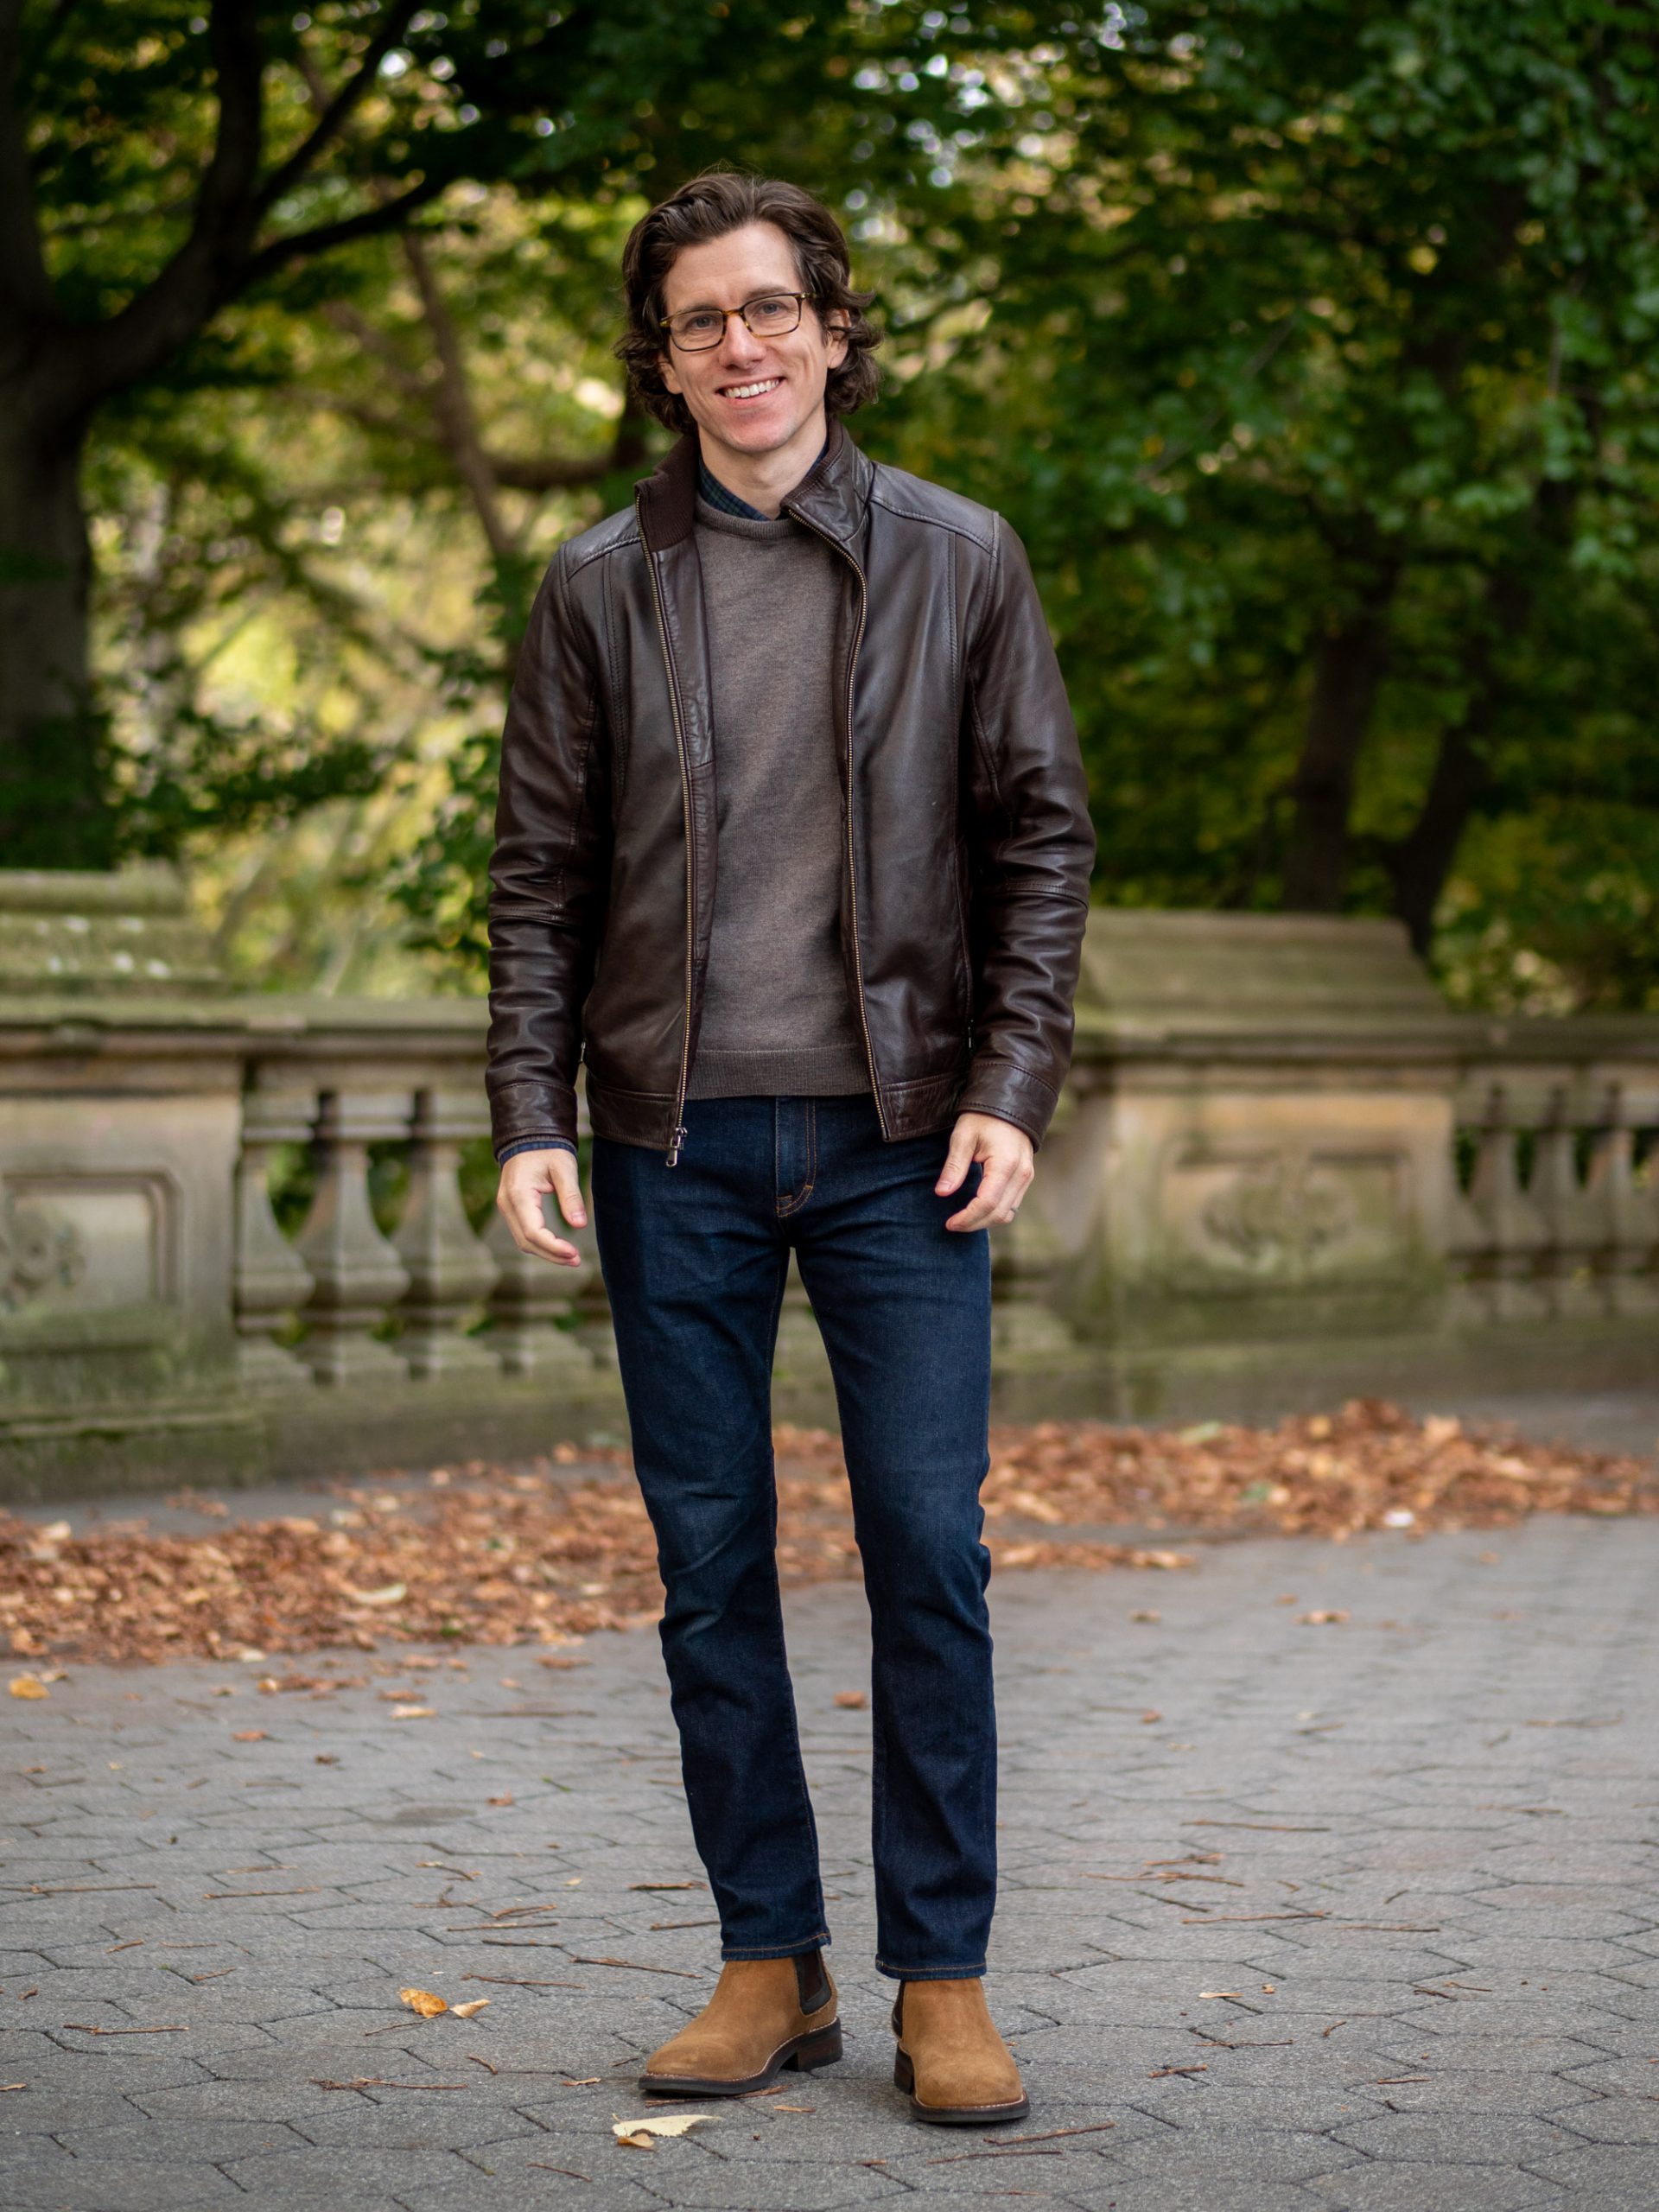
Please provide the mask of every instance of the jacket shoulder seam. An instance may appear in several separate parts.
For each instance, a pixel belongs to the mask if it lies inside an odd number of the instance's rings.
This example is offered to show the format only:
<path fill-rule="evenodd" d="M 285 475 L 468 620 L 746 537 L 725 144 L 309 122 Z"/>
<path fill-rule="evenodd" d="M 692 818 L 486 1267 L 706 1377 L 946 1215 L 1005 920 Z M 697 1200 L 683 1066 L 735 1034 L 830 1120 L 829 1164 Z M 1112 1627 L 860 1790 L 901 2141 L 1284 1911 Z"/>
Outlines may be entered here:
<path fill-rule="evenodd" d="M 995 559 L 997 552 L 995 515 L 991 518 L 990 534 L 982 534 L 967 526 L 962 520 L 942 514 L 931 513 L 918 506 L 902 504 L 888 489 L 879 474 L 871 494 L 872 502 L 897 518 L 911 520 L 944 531 L 953 537 L 964 539 Z"/>
<path fill-rule="evenodd" d="M 567 580 L 572 578 L 587 567 L 617 552 L 642 543 L 636 524 L 607 541 L 577 555 L 572 547 L 568 549 L 564 565 Z"/>

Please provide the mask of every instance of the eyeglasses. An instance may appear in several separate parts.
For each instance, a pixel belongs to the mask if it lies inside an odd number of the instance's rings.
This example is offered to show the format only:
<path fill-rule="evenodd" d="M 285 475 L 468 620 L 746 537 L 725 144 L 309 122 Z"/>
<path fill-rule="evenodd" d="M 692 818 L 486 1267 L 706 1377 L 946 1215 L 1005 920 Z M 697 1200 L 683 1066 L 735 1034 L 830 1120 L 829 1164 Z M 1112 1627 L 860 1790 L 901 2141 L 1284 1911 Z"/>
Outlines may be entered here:
<path fill-rule="evenodd" d="M 804 302 L 813 296 L 797 292 L 760 295 L 732 309 L 702 307 L 687 309 L 663 320 L 671 342 L 680 351 L 711 350 L 723 343 L 728 317 L 736 315 L 753 336 L 764 340 L 788 334 L 799 327 Z"/>

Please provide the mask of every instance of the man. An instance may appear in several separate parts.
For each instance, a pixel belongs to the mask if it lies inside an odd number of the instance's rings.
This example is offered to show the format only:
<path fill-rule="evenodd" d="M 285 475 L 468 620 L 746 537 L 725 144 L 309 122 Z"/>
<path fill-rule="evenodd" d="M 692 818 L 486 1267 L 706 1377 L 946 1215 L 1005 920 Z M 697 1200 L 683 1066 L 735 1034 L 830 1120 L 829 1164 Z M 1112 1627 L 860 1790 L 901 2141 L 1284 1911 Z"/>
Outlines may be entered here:
<path fill-rule="evenodd" d="M 648 2061 L 642 2088 L 662 2095 L 738 2094 L 841 2055 L 822 1887 L 781 1629 L 769 1397 L 776 1330 L 791 1249 L 823 1332 L 834 1376 L 874 1637 L 874 1844 L 880 1970 L 897 1981 L 895 2077 L 925 2120 L 1002 2123 L 1028 2110 L 1019 2073 L 986 2008 L 981 1980 L 995 1894 L 995 1722 L 978 1490 L 988 1464 L 989 1225 L 1014 1218 L 1065 1071 L 1093 844 L 1077 737 L 1023 550 L 995 513 L 861 454 L 841 419 L 874 392 L 874 332 L 830 211 L 788 183 L 716 173 L 694 180 L 641 219 L 626 248 L 626 361 L 639 400 L 681 439 L 625 512 L 560 548 L 532 612 L 506 723 L 491 904 L 492 1009 L 488 1075 L 503 1211 L 521 1249 L 574 1267 L 577 1251 L 544 1224 L 545 1193 L 580 1227 L 574 1078 L 586 1060 L 595 1224 L 640 1480 L 667 1592 L 662 1633 L 693 1831 L 721 1916 L 722 1974 L 709 2006 Z"/>

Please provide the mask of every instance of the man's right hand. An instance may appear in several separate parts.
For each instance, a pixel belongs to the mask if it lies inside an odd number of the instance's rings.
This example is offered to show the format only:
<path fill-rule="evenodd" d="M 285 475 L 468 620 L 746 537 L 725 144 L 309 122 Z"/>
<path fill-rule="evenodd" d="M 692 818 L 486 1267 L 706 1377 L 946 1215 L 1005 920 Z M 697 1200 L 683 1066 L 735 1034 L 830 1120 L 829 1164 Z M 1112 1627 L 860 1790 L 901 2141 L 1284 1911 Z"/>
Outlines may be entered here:
<path fill-rule="evenodd" d="M 574 1230 L 586 1226 L 588 1218 L 581 1191 L 576 1155 L 568 1148 L 553 1147 L 515 1153 L 502 1166 L 496 1202 L 519 1249 L 567 1267 L 581 1266 L 581 1254 L 575 1245 L 553 1235 L 545 1224 L 542 1199 L 549 1192 L 556 1195 L 564 1222 Z"/>

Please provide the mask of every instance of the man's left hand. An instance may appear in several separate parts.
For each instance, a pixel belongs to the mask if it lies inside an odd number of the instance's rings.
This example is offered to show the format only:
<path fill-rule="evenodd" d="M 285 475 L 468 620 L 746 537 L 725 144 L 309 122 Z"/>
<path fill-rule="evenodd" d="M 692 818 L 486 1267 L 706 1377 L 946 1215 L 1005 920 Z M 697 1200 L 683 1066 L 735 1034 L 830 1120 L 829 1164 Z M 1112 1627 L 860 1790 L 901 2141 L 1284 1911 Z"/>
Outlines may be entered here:
<path fill-rule="evenodd" d="M 959 1189 L 975 1161 L 982 1163 L 982 1175 L 976 1192 L 968 1205 L 946 1220 L 947 1230 L 962 1232 L 1011 1222 L 1034 1176 L 1033 1148 L 1030 1138 L 1014 1125 L 987 1114 L 970 1112 L 958 1116 L 952 1132 L 945 1164 L 935 1187 L 938 1193 L 947 1196 Z"/>

